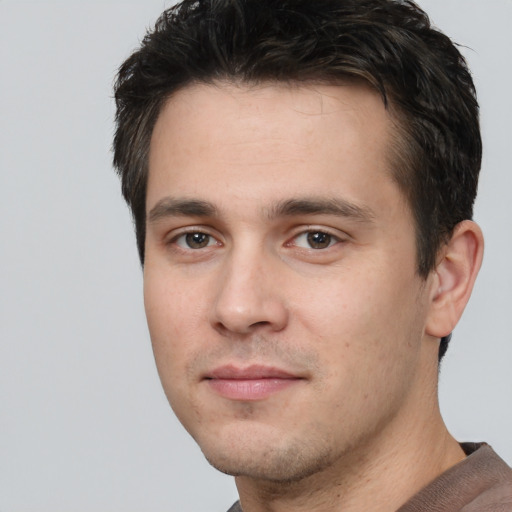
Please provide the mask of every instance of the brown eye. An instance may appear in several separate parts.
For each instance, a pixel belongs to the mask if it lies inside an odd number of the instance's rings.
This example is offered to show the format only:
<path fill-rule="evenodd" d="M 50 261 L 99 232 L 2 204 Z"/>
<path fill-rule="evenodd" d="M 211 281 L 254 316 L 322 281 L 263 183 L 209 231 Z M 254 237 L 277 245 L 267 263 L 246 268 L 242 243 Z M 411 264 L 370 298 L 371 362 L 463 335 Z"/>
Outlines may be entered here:
<path fill-rule="evenodd" d="M 199 249 L 208 246 L 210 238 L 209 235 L 202 233 L 188 233 L 186 236 L 186 242 L 189 247 L 193 249 Z"/>
<path fill-rule="evenodd" d="M 215 244 L 215 240 L 210 235 L 200 232 L 190 232 L 182 235 L 176 239 L 176 244 L 181 247 L 185 249 L 201 249 L 211 245 Z"/>
<path fill-rule="evenodd" d="M 326 232 L 322 231 L 305 231 L 295 237 L 293 241 L 293 245 L 305 249 L 312 249 L 317 250 L 326 249 L 330 247 L 339 242 L 341 242 L 339 238 Z"/>
<path fill-rule="evenodd" d="M 307 242 L 310 247 L 314 249 L 323 249 L 328 247 L 331 245 L 333 237 L 329 234 L 324 232 L 308 232 L 307 235 Z"/>

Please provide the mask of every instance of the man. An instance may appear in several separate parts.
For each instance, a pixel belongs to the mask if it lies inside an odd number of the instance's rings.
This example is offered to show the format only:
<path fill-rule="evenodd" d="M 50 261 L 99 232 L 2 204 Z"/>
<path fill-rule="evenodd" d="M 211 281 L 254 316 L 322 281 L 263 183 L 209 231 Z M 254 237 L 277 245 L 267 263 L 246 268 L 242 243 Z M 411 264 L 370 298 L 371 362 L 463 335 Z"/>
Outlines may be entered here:
<path fill-rule="evenodd" d="M 459 444 L 446 430 L 437 403 L 438 366 L 470 295 L 482 259 L 483 239 L 479 227 L 471 220 L 481 158 L 478 110 L 472 80 L 462 56 L 447 37 L 431 27 L 426 15 L 414 3 L 385 0 L 188 0 L 165 12 L 139 48 L 121 67 L 116 85 L 117 121 L 113 160 L 122 178 L 123 193 L 133 212 L 144 279 L 146 312 L 159 374 L 172 408 L 213 466 L 235 477 L 241 501 L 231 511 L 323 511 L 512 510 L 512 471 L 487 445 Z"/>

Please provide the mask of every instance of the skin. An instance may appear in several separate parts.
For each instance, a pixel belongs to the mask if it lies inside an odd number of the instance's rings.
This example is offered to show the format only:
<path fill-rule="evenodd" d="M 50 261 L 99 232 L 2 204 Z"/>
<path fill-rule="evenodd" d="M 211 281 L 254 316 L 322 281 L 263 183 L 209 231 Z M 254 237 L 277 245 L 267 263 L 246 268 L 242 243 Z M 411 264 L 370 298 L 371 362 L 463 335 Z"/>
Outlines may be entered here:
<path fill-rule="evenodd" d="M 441 255 L 439 267 L 425 279 L 418 277 L 413 218 L 409 206 L 391 176 L 388 152 L 393 124 L 379 97 L 363 85 L 290 87 L 282 85 L 239 86 L 224 84 L 192 85 L 176 93 L 165 105 L 155 126 L 150 146 L 144 281 L 146 312 L 159 375 L 172 408 L 212 465 L 235 476 L 244 512 L 303 510 L 395 510 L 434 477 L 463 458 L 462 452 L 443 424 L 437 404 L 437 356 L 439 337 L 448 333 L 461 314 L 481 258 L 481 235 L 472 223 L 464 224 Z M 219 368 L 240 371 L 263 368 L 285 373 L 286 379 L 262 379 L 260 389 L 238 380 L 234 389 L 215 376 Z"/>

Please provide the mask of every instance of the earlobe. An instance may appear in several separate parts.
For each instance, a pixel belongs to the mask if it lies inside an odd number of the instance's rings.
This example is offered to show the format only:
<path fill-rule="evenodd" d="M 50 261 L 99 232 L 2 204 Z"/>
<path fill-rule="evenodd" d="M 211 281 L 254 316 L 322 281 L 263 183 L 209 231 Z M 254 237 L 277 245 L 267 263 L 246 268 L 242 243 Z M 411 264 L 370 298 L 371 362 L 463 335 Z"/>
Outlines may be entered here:
<path fill-rule="evenodd" d="M 426 333 L 435 337 L 440 338 L 451 333 L 458 322 L 470 297 L 474 283 L 482 262 L 484 242 L 481 230 L 476 223 L 466 220 L 457 225 L 449 242 L 441 249 L 439 261 L 434 272 L 430 301 L 430 308 L 426 326 Z"/>

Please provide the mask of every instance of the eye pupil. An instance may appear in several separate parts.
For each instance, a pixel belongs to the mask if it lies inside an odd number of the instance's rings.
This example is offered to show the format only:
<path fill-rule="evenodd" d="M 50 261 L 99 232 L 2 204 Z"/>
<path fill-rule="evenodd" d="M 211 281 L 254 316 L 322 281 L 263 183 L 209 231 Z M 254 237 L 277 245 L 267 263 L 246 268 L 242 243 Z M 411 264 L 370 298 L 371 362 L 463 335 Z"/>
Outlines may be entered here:
<path fill-rule="evenodd" d="M 191 248 L 196 249 L 202 248 L 207 246 L 210 240 L 209 235 L 202 233 L 189 233 L 185 236 L 187 245 Z"/>
<path fill-rule="evenodd" d="M 307 236 L 307 240 L 309 245 L 314 249 L 321 249 L 325 248 L 329 246 L 331 242 L 331 235 L 321 232 L 310 232 Z"/>

